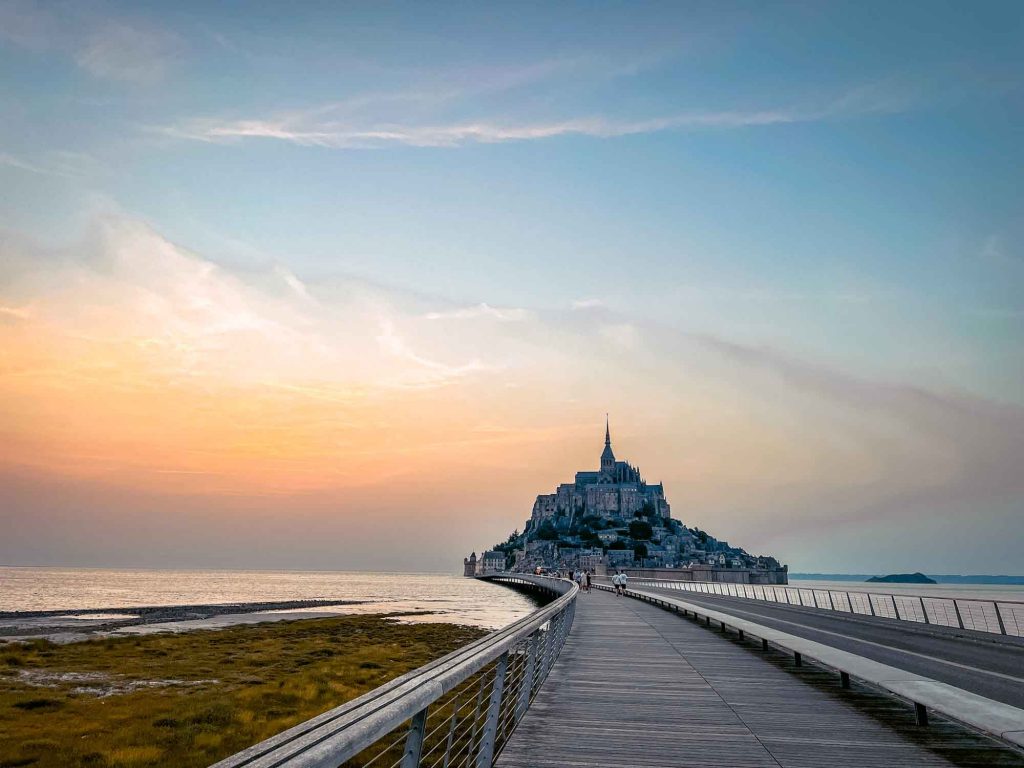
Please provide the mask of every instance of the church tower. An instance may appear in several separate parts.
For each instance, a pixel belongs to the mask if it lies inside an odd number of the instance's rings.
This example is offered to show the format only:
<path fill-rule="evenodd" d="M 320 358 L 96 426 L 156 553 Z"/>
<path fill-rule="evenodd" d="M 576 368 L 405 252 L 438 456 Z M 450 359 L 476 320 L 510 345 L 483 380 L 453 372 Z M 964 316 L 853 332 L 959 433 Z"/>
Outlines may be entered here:
<path fill-rule="evenodd" d="M 606 416 L 606 432 L 604 449 L 601 455 L 600 466 L 600 472 L 610 475 L 613 475 L 615 471 L 615 457 L 611 447 L 609 423 L 607 413 Z"/>

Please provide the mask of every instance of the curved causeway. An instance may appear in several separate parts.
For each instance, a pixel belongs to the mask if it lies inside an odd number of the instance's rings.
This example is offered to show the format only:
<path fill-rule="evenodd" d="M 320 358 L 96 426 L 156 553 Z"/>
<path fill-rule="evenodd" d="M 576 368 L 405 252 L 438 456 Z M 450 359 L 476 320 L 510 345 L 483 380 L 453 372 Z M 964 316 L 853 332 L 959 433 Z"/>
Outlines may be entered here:
<path fill-rule="evenodd" d="M 1022 753 L 942 717 L 933 716 L 928 727 L 918 726 L 912 706 L 854 681 L 851 689 L 841 689 L 834 673 L 806 663 L 798 669 L 790 656 L 772 652 L 707 629 L 670 612 L 629 598 L 596 591 L 578 597 L 574 625 L 556 665 L 495 764 L 504 768 L 674 768 L 705 765 L 780 768 L 834 765 L 868 768 L 910 766 L 1024 766 Z"/>

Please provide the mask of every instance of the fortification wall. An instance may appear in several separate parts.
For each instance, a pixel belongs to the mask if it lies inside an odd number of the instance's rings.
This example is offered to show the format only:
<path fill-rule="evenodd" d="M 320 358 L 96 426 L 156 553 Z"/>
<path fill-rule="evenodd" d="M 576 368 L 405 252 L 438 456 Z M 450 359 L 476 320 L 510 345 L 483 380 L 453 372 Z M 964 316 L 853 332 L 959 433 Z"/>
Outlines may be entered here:
<path fill-rule="evenodd" d="M 761 570 L 734 568 L 699 567 L 693 568 L 626 568 L 619 569 L 633 577 L 682 581 L 707 581 L 727 583 L 783 585 L 788 584 L 788 573 L 787 569 L 769 570 Z"/>

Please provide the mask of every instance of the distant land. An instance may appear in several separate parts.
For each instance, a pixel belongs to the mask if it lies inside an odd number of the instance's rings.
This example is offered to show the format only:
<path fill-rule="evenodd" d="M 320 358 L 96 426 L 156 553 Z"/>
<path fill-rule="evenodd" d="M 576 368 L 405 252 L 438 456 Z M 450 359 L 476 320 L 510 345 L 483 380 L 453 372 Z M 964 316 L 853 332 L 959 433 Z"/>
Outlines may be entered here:
<path fill-rule="evenodd" d="M 984 584 L 1007 585 L 1024 585 L 1024 576 L 1000 575 L 944 575 L 928 574 L 929 578 L 940 584 Z M 864 582 L 878 574 L 846 574 L 824 573 L 796 573 L 790 572 L 789 578 L 799 580 L 841 581 Z"/>
<path fill-rule="evenodd" d="M 919 572 L 909 574 L 891 574 L 884 576 L 872 576 L 865 581 L 871 583 L 886 583 L 909 584 L 937 584 L 937 581 Z"/>

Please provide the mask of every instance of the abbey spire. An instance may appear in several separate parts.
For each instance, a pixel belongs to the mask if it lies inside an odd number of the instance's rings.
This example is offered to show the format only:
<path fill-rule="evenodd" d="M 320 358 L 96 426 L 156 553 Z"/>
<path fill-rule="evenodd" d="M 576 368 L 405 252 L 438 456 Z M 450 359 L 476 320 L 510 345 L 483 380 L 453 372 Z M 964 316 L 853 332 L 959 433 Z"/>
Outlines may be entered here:
<path fill-rule="evenodd" d="M 611 447 L 609 421 L 606 413 L 606 432 L 604 449 L 601 455 L 600 466 L 601 473 L 613 474 L 615 471 L 615 466 L 616 462 L 614 454 Z"/>

